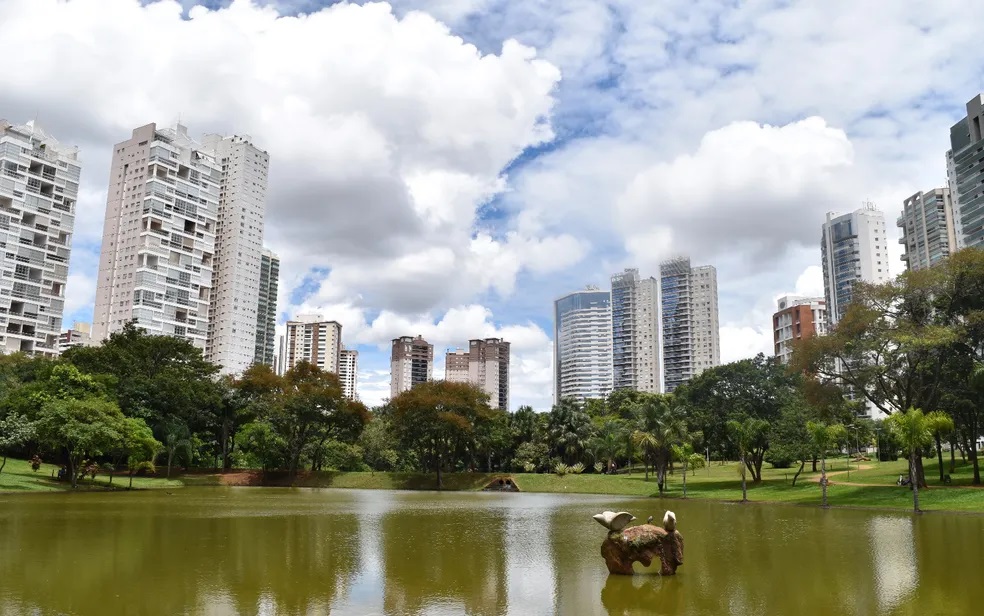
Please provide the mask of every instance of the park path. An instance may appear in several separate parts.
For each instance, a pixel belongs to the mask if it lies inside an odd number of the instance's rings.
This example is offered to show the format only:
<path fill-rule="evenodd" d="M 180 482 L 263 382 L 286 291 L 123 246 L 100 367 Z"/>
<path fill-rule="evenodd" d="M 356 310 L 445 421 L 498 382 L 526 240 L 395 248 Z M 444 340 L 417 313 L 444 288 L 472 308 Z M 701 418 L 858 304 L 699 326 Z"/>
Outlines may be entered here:
<path fill-rule="evenodd" d="M 867 483 L 844 481 L 838 481 L 835 485 L 840 485 L 862 487 L 883 487 L 891 484 L 875 483 Z M 845 475 L 849 472 L 845 470 L 826 473 L 828 480 L 833 476 Z M 851 470 L 856 472 L 858 471 L 871 469 L 873 465 L 867 464 L 868 465 L 863 464 Z M 819 475 L 814 481 L 819 484 L 820 480 Z"/>

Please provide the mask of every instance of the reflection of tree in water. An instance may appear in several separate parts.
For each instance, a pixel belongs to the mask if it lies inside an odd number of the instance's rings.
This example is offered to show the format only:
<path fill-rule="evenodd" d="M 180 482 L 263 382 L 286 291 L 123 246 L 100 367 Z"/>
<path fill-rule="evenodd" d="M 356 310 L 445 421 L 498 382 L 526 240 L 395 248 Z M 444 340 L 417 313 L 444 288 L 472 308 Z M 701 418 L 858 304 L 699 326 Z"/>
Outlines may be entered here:
<path fill-rule="evenodd" d="M 422 614 L 441 606 L 449 613 L 466 613 L 472 615 L 496 615 L 504 613 L 507 605 L 505 562 L 504 522 L 501 510 L 456 509 L 404 510 L 384 515 L 380 525 L 385 577 L 384 606 L 386 614 Z"/>
<path fill-rule="evenodd" d="M 326 611 L 334 597 L 345 588 L 358 566 L 357 521 L 354 514 L 324 516 L 298 515 L 212 518 L 213 511 L 168 510 L 155 494 L 117 506 L 103 502 L 86 510 L 81 499 L 68 505 L 74 509 L 66 515 L 45 516 L 43 506 L 25 515 L 0 519 L 0 596 L 25 605 L 39 605 L 44 613 L 104 613 L 155 614 L 188 613 L 231 603 L 239 613 L 256 613 L 260 600 L 274 604 L 281 613 L 301 613 L 317 608 Z"/>

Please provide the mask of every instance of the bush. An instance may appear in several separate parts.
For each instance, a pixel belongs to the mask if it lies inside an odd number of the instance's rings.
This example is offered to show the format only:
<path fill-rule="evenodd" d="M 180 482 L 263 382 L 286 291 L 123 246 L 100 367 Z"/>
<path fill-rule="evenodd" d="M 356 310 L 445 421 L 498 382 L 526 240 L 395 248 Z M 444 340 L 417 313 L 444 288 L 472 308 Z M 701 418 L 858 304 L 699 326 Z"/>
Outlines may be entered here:
<path fill-rule="evenodd" d="M 523 442 L 516 450 L 513 460 L 513 465 L 515 469 L 525 468 L 528 464 L 533 466 L 533 470 L 541 470 L 547 467 L 547 459 L 549 452 L 548 448 L 544 443 L 527 442 Z"/>
<path fill-rule="evenodd" d="M 605 465 L 601 462 L 596 462 L 593 466 L 593 468 L 595 472 L 600 474 L 603 470 Z"/>
<path fill-rule="evenodd" d="M 136 464 L 133 468 L 133 473 L 137 476 L 141 476 L 156 475 L 156 468 L 153 462 L 149 461 L 144 461 Z"/>
<path fill-rule="evenodd" d="M 528 473 L 532 473 L 536 470 L 536 466 L 531 462 L 527 462 L 523 464 L 523 470 Z"/>
<path fill-rule="evenodd" d="M 569 472 L 576 474 L 582 474 L 585 469 L 584 463 L 578 462 L 572 466 L 568 467 Z"/>
<path fill-rule="evenodd" d="M 368 466 L 363 462 L 363 453 L 361 447 L 335 440 L 331 440 L 326 442 L 322 451 L 324 464 L 323 465 L 324 469 L 348 472 L 349 471 L 364 471 L 369 470 Z"/>
<path fill-rule="evenodd" d="M 37 455 L 35 455 L 31 458 L 30 463 L 31 467 L 34 472 L 38 472 L 42 464 L 42 459 Z"/>
<path fill-rule="evenodd" d="M 558 462 L 554 467 L 554 473 L 560 476 L 565 476 L 570 469 L 566 464 L 562 462 Z"/>

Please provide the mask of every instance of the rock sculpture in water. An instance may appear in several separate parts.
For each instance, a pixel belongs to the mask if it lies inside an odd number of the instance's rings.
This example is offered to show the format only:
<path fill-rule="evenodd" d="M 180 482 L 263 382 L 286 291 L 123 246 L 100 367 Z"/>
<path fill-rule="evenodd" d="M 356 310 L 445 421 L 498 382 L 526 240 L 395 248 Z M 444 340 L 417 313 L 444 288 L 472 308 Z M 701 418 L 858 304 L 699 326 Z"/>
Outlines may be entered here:
<path fill-rule="evenodd" d="M 616 513 L 608 511 L 593 517 L 610 531 L 601 548 L 601 553 L 611 574 L 633 575 L 632 563 L 638 561 L 648 568 L 656 558 L 660 561 L 660 574 L 665 575 L 674 575 L 678 566 L 683 565 L 683 538 L 676 529 L 676 518 L 674 512 L 668 511 L 664 514 L 662 527 L 648 523 L 626 528 L 627 524 L 636 518 L 627 512 Z"/>

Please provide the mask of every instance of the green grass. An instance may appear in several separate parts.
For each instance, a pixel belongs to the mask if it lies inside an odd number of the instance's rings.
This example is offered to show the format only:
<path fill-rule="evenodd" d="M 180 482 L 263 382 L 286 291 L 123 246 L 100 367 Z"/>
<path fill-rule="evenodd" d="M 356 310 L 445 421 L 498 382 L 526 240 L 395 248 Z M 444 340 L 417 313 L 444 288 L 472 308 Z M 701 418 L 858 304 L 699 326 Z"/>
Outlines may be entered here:
<path fill-rule="evenodd" d="M 50 492 L 71 490 L 69 482 L 61 482 L 54 479 L 59 466 L 44 463 L 37 473 L 32 470 L 29 461 L 9 458 L 0 475 L 0 492 Z M 92 490 L 125 489 L 128 484 L 128 477 L 115 475 L 111 486 L 107 475 L 99 474 L 94 481 L 87 478 L 79 482 L 79 490 Z M 184 486 L 188 482 L 178 479 L 168 479 L 151 477 L 133 477 L 133 489 L 175 488 Z"/>

